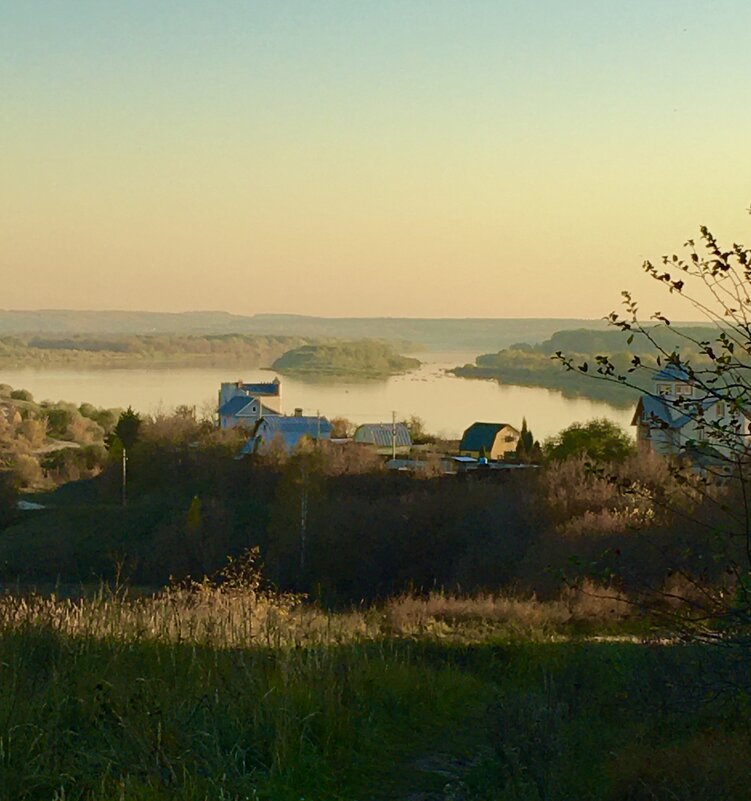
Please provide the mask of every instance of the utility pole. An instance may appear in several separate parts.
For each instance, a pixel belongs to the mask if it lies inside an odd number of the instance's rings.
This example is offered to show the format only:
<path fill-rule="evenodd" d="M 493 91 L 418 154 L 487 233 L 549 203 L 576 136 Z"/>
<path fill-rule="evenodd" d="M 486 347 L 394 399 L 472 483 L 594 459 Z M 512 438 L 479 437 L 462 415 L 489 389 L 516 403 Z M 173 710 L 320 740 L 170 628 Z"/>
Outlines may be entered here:
<path fill-rule="evenodd" d="M 123 447 L 122 452 L 122 504 L 124 508 L 127 504 L 127 452 L 125 447 Z"/>
<path fill-rule="evenodd" d="M 392 448 L 392 459 L 396 459 L 396 412 L 394 409 L 392 412 Z"/>
<path fill-rule="evenodd" d="M 307 522 L 308 502 L 307 494 L 306 469 L 303 462 L 301 469 L 301 488 L 300 511 L 300 570 L 303 574 L 305 567 L 306 533 Z"/>

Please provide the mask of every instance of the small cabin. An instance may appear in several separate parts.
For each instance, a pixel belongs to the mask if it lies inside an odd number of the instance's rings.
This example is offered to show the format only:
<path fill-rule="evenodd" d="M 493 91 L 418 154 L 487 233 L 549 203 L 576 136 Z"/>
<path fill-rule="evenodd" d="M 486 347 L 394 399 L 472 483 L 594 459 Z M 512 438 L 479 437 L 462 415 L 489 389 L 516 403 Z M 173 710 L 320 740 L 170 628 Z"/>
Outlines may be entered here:
<path fill-rule="evenodd" d="M 492 460 L 503 459 L 508 455 L 515 453 L 521 432 L 511 425 L 506 423 L 475 422 L 465 430 L 460 443 L 459 450 L 459 455 L 478 458 L 482 455 Z"/>

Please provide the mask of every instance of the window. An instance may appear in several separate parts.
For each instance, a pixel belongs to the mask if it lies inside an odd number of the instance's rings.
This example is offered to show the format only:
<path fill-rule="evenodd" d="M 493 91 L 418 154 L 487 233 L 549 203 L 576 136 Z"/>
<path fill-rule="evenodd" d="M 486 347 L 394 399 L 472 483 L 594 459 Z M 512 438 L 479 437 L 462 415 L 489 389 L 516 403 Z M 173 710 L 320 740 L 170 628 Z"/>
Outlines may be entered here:
<path fill-rule="evenodd" d="M 667 396 L 672 394 L 672 384 L 657 384 L 658 396 Z"/>
<path fill-rule="evenodd" d="M 719 401 L 716 405 L 715 410 L 716 408 L 716 416 L 718 419 L 725 417 L 725 405 L 724 401 Z"/>
<path fill-rule="evenodd" d="M 689 384 L 676 384 L 676 394 L 680 396 L 687 397 L 693 396 L 693 386 Z"/>

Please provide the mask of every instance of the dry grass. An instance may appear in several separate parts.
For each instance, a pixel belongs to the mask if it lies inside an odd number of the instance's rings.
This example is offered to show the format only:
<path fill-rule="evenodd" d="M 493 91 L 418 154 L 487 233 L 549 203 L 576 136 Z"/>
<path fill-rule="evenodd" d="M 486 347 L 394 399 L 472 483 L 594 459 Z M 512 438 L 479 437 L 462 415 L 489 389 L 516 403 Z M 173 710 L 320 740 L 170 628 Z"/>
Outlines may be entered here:
<path fill-rule="evenodd" d="M 558 600 L 543 602 L 534 597 L 523 598 L 489 593 L 466 596 L 434 592 L 424 596 L 404 595 L 391 599 L 384 605 L 383 614 L 389 631 L 405 635 L 428 633 L 437 634 L 451 634 L 461 630 L 466 638 L 469 624 L 485 630 L 492 629 L 529 637 L 550 635 L 564 630 L 568 625 L 586 622 L 601 624 L 625 619 L 633 612 L 632 608 L 625 598 L 613 590 L 585 581 L 580 587 L 567 589 Z"/>
<path fill-rule="evenodd" d="M 281 648 L 373 641 L 389 637 L 411 638 L 432 637 L 478 641 L 490 635 L 544 638 L 564 632 L 569 625 L 585 621 L 599 623 L 623 620 L 629 613 L 628 603 L 593 585 L 567 592 L 561 599 L 549 602 L 489 594 L 462 596 L 435 592 L 425 596 L 403 595 L 390 599 L 384 605 L 331 613 L 305 601 L 304 597 L 249 588 L 227 588 L 202 584 L 192 588 L 173 588 L 149 597 L 131 597 L 122 592 L 101 591 L 91 598 L 79 599 L 7 594 L 0 597 L 0 631 L 20 630 L 30 626 L 41 626 L 64 635 L 131 642 L 145 640 L 167 643 L 204 645 L 216 648 L 244 648 L 254 646 Z"/>

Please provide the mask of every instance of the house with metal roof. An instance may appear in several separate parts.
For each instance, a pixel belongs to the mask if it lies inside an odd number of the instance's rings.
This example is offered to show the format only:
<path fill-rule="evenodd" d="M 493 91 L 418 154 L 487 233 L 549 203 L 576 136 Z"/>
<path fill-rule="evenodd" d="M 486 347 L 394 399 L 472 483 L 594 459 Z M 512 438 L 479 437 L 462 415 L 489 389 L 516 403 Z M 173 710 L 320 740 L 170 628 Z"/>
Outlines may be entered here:
<path fill-rule="evenodd" d="M 413 443 L 407 426 L 403 423 L 367 423 L 359 426 L 356 430 L 353 438 L 356 443 L 373 446 L 380 453 L 389 454 L 393 452 L 402 454 L 409 452 Z"/>
<path fill-rule="evenodd" d="M 242 455 L 264 452 L 278 446 L 288 453 L 292 452 L 306 439 L 312 441 L 329 440 L 331 436 L 332 426 L 328 418 L 316 416 L 305 416 L 299 413 L 292 416 L 273 415 L 261 418 L 256 424 L 252 434 L 241 451 Z"/>
<path fill-rule="evenodd" d="M 490 459 L 503 459 L 508 454 L 515 453 L 520 434 L 519 430 L 507 423 L 475 422 L 465 430 L 460 443 L 459 450 L 459 455 L 478 458 L 482 455 Z"/>
<path fill-rule="evenodd" d="M 692 381 L 688 372 L 681 367 L 670 365 L 654 373 L 654 391 L 642 395 L 637 403 L 631 423 L 636 429 L 636 438 L 639 445 L 663 456 L 687 456 L 699 462 L 701 455 L 725 458 L 731 453 L 749 447 L 748 413 L 728 402 L 727 393 L 722 391 L 721 398 Z"/>
<path fill-rule="evenodd" d="M 245 383 L 241 381 L 233 382 L 223 382 L 220 387 L 218 407 L 219 427 L 223 429 L 235 428 L 239 426 L 252 427 L 264 416 L 281 415 L 282 411 L 281 402 L 281 384 L 278 378 L 270 382 Z"/>

